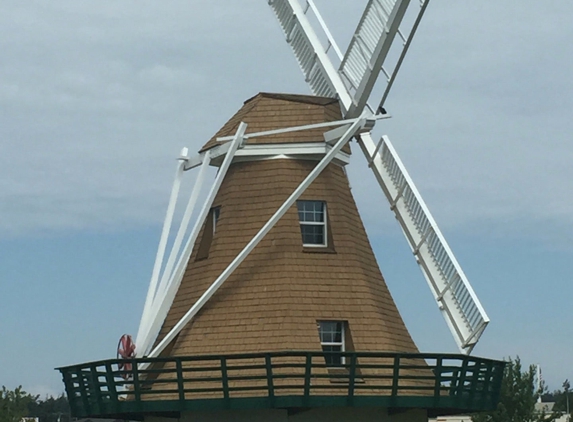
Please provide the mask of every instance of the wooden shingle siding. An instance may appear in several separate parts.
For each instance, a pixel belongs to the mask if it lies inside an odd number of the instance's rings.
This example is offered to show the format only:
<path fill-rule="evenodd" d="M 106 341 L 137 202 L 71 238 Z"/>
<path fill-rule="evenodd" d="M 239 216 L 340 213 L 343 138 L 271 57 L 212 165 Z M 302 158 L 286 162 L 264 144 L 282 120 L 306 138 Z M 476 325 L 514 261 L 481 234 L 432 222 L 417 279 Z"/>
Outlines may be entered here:
<path fill-rule="evenodd" d="M 175 340 L 169 356 L 181 356 L 298 350 L 322 351 L 317 329 L 317 320 L 345 321 L 352 339 L 352 348 L 357 351 L 418 352 L 388 290 L 377 263 L 353 198 L 344 169 L 337 164 L 330 164 L 302 195 L 301 200 L 318 200 L 327 202 L 329 236 L 336 247 L 321 254 L 319 248 L 311 252 L 303 248 L 296 204 L 279 221 Z M 231 165 L 214 202 L 220 208 L 220 215 L 206 259 L 196 260 L 200 239 L 196 244 L 179 289 L 156 342 L 160 341 L 231 262 L 310 172 L 318 162 L 290 159 L 274 159 L 261 161 L 237 162 Z M 309 102 L 305 96 L 301 102 L 260 94 L 245 104 L 243 108 L 216 136 L 229 135 L 240 120 L 253 122 L 253 131 L 268 129 L 259 117 L 276 109 L 275 120 L 289 112 L 299 120 L 285 119 L 285 125 L 307 124 L 306 111 L 313 119 L 330 120 L 340 117 L 336 100 L 311 98 L 319 104 Z M 316 142 L 322 140 L 322 135 L 303 133 L 298 137 L 289 137 L 290 142 L 299 142 L 303 139 Z M 279 142 L 289 142 L 281 137 Z"/>
<path fill-rule="evenodd" d="M 290 350 L 321 350 L 315 322 L 320 319 L 347 320 L 357 351 L 394 351 L 413 352 L 417 350 L 406 329 L 381 275 L 351 194 L 347 180 L 342 168 L 332 163 L 303 194 L 302 199 L 327 201 L 331 234 L 336 245 L 336 254 L 307 253 L 302 246 L 297 210 L 294 205 L 253 251 L 197 316 L 192 324 L 182 331 L 172 351 L 173 355 Z M 219 223 L 207 259 L 195 262 L 196 246 L 180 288 L 160 335 L 164 335 L 184 314 L 256 233 L 311 170 L 316 163 L 296 160 L 271 160 L 259 162 L 237 163 L 232 165 L 216 199 L 221 208 Z"/>

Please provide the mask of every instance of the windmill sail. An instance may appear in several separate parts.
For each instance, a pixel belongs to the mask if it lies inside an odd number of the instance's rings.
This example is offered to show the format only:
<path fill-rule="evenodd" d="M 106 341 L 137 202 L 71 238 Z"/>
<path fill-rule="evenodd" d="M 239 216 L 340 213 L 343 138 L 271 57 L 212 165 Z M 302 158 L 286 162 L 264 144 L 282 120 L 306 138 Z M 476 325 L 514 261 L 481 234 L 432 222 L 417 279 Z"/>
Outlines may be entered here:
<path fill-rule="evenodd" d="M 385 74 L 387 85 L 391 85 L 415 32 L 429 0 L 421 1 L 418 15 L 413 26 L 408 30 L 400 29 L 403 18 L 410 5 L 410 0 L 370 0 L 367 5 L 342 62 L 339 71 L 349 86 L 355 103 L 349 110 L 349 115 L 358 115 L 363 110 L 381 71 Z M 386 59 L 391 48 L 397 42 L 401 42 L 401 53 L 398 60 L 385 67 Z M 396 35 L 399 35 L 399 40 L 395 41 Z"/>
<path fill-rule="evenodd" d="M 411 4 L 410 0 L 369 0 L 347 51 L 338 70 L 333 72 L 334 67 L 306 17 L 306 13 L 297 0 L 268 0 L 275 12 L 299 63 L 308 83 L 315 94 L 338 96 L 346 119 L 360 114 L 364 108 L 381 71 L 387 76 L 387 82 L 381 105 L 384 101 L 400 67 L 429 1 L 423 0 L 411 3 L 419 5 L 416 19 L 408 31 L 403 32 L 400 28 L 403 18 Z M 388 198 L 442 313 L 459 348 L 464 353 L 470 353 L 489 322 L 487 315 L 426 206 L 389 141 L 386 137 L 376 146 L 368 132 L 360 136 L 359 142 L 381 187 Z M 397 34 L 402 41 L 401 52 L 392 66 L 384 63 L 394 42 Z"/>
<path fill-rule="evenodd" d="M 340 76 L 327 55 L 328 46 L 324 47 L 309 23 L 306 13 L 297 0 L 269 0 L 269 4 L 276 16 L 285 34 L 287 41 L 291 47 L 308 84 L 315 95 L 329 97 L 339 96 L 344 106 L 347 107 L 352 101 Z M 307 10 L 315 10 L 310 8 Z"/>
<path fill-rule="evenodd" d="M 410 246 L 460 350 L 464 353 L 470 353 L 489 322 L 488 317 L 451 250 L 388 138 L 384 136 L 376 146 L 369 133 L 360 137 L 360 145 L 366 156 L 370 157 L 369 163 L 391 206 Z"/>

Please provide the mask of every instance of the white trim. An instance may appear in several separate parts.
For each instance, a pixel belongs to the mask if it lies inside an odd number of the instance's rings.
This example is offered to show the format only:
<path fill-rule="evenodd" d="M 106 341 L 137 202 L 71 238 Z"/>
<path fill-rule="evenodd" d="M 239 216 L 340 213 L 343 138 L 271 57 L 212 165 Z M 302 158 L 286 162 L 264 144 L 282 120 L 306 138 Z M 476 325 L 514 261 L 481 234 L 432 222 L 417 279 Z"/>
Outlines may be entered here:
<path fill-rule="evenodd" d="M 337 320 L 317 320 L 318 325 L 319 329 L 319 339 L 322 346 L 341 346 L 341 353 L 346 352 L 345 331 L 345 321 Z M 341 323 L 341 342 L 323 342 L 321 332 L 322 334 L 320 323 Z M 341 365 L 345 365 L 346 359 L 343 354 L 341 357 Z M 337 368 L 337 366 L 333 366 L 333 368 Z"/>
<path fill-rule="evenodd" d="M 305 202 L 318 202 L 323 204 L 323 217 L 324 221 L 320 222 L 312 221 L 301 221 L 299 215 L 299 224 L 301 227 L 301 236 L 302 234 L 302 226 L 319 226 L 323 227 L 323 244 L 314 243 L 308 244 L 303 242 L 303 247 L 318 248 L 324 248 L 328 247 L 328 235 L 327 212 L 327 205 L 326 201 L 322 200 L 310 200 L 301 200 L 297 201 L 297 212 L 298 210 L 298 203 Z"/>
<path fill-rule="evenodd" d="M 307 143 L 279 144 L 256 144 L 246 145 L 235 153 L 234 162 L 242 162 L 261 161 L 275 159 L 290 159 L 320 161 L 332 148 L 332 146 L 321 142 Z M 227 143 L 209 150 L 213 159 L 211 165 L 217 166 L 222 160 L 227 151 L 226 147 Z M 333 162 L 339 165 L 344 166 L 350 163 L 350 154 L 341 151 L 336 154 Z"/>
<path fill-rule="evenodd" d="M 345 125 L 355 123 L 359 118 L 352 118 L 354 119 L 349 119 L 305 125 L 281 128 L 277 129 L 246 134 L 245 135 L 244 139 L 247 140 L 252 138 L 268 136 L 279 134 L 322 128 Z M 218 142 L 227 141 L 232 140 L 233 136 L 217 137 L 216 140 Z"/>

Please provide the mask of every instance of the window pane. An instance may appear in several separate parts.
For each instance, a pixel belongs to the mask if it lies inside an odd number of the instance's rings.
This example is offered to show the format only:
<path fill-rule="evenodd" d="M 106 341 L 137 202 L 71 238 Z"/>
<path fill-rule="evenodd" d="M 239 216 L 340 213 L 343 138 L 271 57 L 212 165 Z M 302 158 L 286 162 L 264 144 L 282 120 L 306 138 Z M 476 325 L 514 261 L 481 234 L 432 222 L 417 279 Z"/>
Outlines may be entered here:
<path fill-rule="evenodd" d="M 343 362 L 342 356 L 340 352 L 342 351 L 342 346 L 323 346 L 323 351 L 325 354 L 325 362 L 327 366 L 342 366 Z"/>
<path fill-rule="evenodd" d="M 325 206 L 324 202 L 320 201 L 298 201 L 297 205 L 299 216 L 299 220 L 302 222 L 324 222 L 324 212 Z"/>
<path fill-rule="evenodd" d="M 303 244 L 323 245 L 325 244 L 324 239 L 324 226 L 320 225 L 301 225 L 301 232 L 302 236 Z"/>
<path fill-rule="evenodd" d="M 216 208 L 212 208 L 213 224 L 213 233 L 217 232 L 216 231 L 216 228 L 220 214 L 220 207 L 214 207 Z"/>

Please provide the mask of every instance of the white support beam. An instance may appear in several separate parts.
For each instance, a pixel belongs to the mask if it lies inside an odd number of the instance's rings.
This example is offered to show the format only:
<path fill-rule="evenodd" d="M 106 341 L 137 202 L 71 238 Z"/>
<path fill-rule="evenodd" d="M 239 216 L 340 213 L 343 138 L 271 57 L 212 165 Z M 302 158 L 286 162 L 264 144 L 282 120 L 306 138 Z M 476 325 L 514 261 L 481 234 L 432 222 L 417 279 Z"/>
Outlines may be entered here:
<path fill-rule="evenodd" d="M 165 319 L 174 299 L 183 277 L 186 266 L 191 254 L 200 230 L 206 218 L 236 152 L 242 145 L 244 141 L 243 137 L 248 125 L 241 121 L 234 138 L 230 145 L 225 158 L 219 170 L 214 183 L 198 216 L 190 235 L 187 240 L 183 251 L 178 261 L 173 275 L 168 283 L 167 289 L 162 299 L 153 308 L 155 318 L 151 325 L 147 335 L 144 339 L 142 344 L 138 345 L 137 351 L 138 356 L 145 356 L 155 339 Z"/>
<path fill-rule="evenodd" d="M 204 158 L 204 154 L 198 154 L 192 157 L 184 156 L 180 158 L 185 160 L 185 164 L 184 169 L 186 171 L 190 170 L 202 164 Z"/>
<path fill-rule="evenodd" d="M 158 300 L 162 300 L 167 290 L 168 282 L 172 279 L 174 266 L 177 258 L 179 257 L 182 243 L 195 207 L 198 197 L 203 185 L 203 181 L 205 177 L 206 171 L 210 163 L 210 154 L 208 150 L 205 155 L 192 191 L 187 204 L 181 224 L 173 244 L 173 246 L 160 282 L 157 293 Z"/>
<path fill-rule="evenodd" d="M 181 181 L 185 166 L 186 160 L 182 157 L 187 155 L 187 149 L 184 148 L 178 161 L 175 177 L 166 213 L 154 264 L 151 278 L 146 298 L 138 331 L 137 338 L 142 338 L 142 333 L 148 329 L 148 322 L 150 317 L 149 313 L 156 294 L 159 275 L 163 262 L 167 242 L 180 189 Z"/>
<path fill-rule="evenodd" d="M 205 292 L 180 320 L 152 351 L 148 357 L 157 357 L 165 349 L 217 291 L 234 271 L 272 228 L 294 204 L 302 194 L 326 167 L 343 147 L 359 130 L 363 128 L 366 121 L 366 117 L 362 117 L 354 122 L 336 144 L 323 158 L 298 187 L 245 247 Z"/>
<path fill-rule="evenodd" d="M 267 136 L 286 133 L 301 131 L 324 128 L 344 125 L 353 123 L 358 119 L 354 118 L 352 119 L 348 119 L 329 122 L 320 123 L 298 126 L 277 129 L 246 134 L 243 139 L 248 140 L 252 138 Z M 218 137 L 216 140 L 220 142 L 223 141 L 228 141 L 234 138 L 232 136 L 227 136 L 223 137 Z M 384 115 L 385 116 L 376 117 L 376 119 L 383 118 L 387 118 L 390 116 Z"/>

